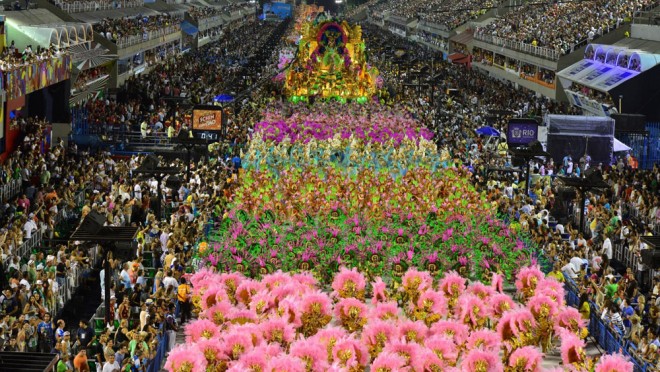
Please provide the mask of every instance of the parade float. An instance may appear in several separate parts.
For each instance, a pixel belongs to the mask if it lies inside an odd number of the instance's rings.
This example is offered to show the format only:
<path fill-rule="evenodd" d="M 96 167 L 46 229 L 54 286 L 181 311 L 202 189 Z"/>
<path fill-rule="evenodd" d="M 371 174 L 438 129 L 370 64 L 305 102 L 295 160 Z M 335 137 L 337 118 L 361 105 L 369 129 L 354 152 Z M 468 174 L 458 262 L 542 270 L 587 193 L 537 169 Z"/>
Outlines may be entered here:
<path fill-rule="evenodd" d="M 366 102 L 376 94 L 377 86 L 378 70 L 367 63 L 365 45 L 362 36 L 362 31 L 359 25 L 350 26 L 346 21 L 340 21 L 330 18 L 324 13 L 320 13 L 314 21 L 302 23 L 296 58 L 288 68 L 284 84 L 284 92 L 293 102 L 307 101 L 312 97 L 327 99 L 336 99 L 343 102 L 354 99 L 360 102 Z"/>

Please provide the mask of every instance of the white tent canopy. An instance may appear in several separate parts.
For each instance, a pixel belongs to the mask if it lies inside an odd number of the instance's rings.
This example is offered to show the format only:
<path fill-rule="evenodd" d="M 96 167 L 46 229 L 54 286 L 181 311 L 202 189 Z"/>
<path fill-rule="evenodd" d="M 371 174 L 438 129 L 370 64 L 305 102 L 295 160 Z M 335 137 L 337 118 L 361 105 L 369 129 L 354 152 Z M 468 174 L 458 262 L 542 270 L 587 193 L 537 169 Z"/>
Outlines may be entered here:
<path fill-rule="evenodd" d="M 624 152 L 629 151 L 632 149 L 631 148 L 619 140 L 615 138 L 614 139 L 613 148 L 613 152 Z"/>

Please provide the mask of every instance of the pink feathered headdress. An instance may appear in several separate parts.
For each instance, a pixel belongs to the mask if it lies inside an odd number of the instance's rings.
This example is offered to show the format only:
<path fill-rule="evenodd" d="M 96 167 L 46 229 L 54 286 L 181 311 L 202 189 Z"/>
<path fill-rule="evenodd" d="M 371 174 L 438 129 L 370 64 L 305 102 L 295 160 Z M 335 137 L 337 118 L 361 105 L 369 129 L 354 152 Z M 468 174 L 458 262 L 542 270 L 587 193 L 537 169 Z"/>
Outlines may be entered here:
<path fill-rule="evenodd" d="M 439 318 L 445 317 L 448 312 L 448 305 L 446 299 L 441 292 L 436 291 L 432 290 L 427 290 L 421 294 L 416 304 L 418 309 L 424 309 L 430 311 L 430 313 Z"/>
<path fill-rule="evenodd" d="M 513 351 L 509 358 L 509 367 L 515 367 L 522 368 L 522 371 L 527 372 L 541 372 L 541 366 L 543 357 L 543 353 L 535 347 L 531 346 L 524 346 Z"/>
<path fill-rule="evenodd" d="M 547 318 L 553 318 L 558 310 L 557 303 L 551 298 L 545 295 L 541 294 L 536 294 L 530 298 L 527 303 L 527 307 L 532 313 L 536 319 Z"/>
<path fill-rule="evenodd" d="M 461 365 L 463 371 L 470 372 L 503 372 L 504 369 L 497 352 L 491 352 L 478 349 L 473 349 L 468 352 Z"/>
<path fill-rule="evenodd" d="M 499 319 L 503 313 L 512 309 L 516 308 L 516 304 L 509 295 L 498 293 L 493 295 L 490 299 L 490 304 L 491 314 L 495 319 Z"/>
<path fill-rule="evenodd" d="M 475 295 L 482 300 L 487 300 L 490 296 L 494 294 L 495 292 L 491 287 L 487 286 L 480 282 L 475 282 L 470 284 L 467 288 L 467 292 Z"/>
<path fill-rule="evenodd" d="M 476 328 L 482 326 L 486 318 L 489 316 L 490 312 L 487 306 L 488 304 L 478 297 L 469 293 L 463 293 L 458 299 L 456 310 L 456 316 L 460 321 L 469 325 L 473 328 Z"/>
<path fill-rule="evenodd" d="M 205 371 L 207 364 L 204 354 L 197 348 L 191 345 L 183 344 L 185 345 L 178 345 L 170 351 L 165 366 L 165 370 L 173 372 L 190 372 Z"/>
<path fill-rule="evenodd" d="M 360 299 L 364 298 L 366 283 L 365 277 L 354 268 L 351 271 L 344 267 L 343 266 L 335 276 L 332 283 L 333 290 L 332 295 L 339 298 L 349 298 L 351 297 Z"/>
<path fill-rule="evenodd" d="M 595 372 L 633 372 L 634 368 L 634 364 L 625 356 L 620 354 L 603 355 L 595 366 Z"/>
<path fill-rule="evenodd" d="M 422 345 L 429 332 L 429 330 L 423 322 L 419 321 L 402 320 L 398 323 L 397 328 L 399 332 L 399 337 L 404 339 L 409 342 L 414 342 Z"/>
<path fill-rule="evenodd" d="M 565 293 L 564 289 L 563 284 L 559 282 L 553 278 L 546 277 L 538 283 L 536 290 L 536 294 L 543 294 L 551 298 L 560 306 L 564 306 Z"/>
<path fill-rule="evenodd" d="M 431 325 L 430 332 L 432 335 L 445 336 L 452 338 L 457 345 L 462 345 L 466 341 L 469 334 L 469 327 L 465 324 L 462 323 L 455 320 L 441 320 Z"/>
<path fill-rule="evenodd" d="M 394 320 L 398 319 L 399 314 L 399 310 L 398 306 L 396 302 L 386 302 L 382 303 L 377 303 L 375 307 L 371 309 L 370 313 L 369 318 L 373 319 L 388 320 Z"/>
<path fill-rule="evenodd" d="M 307 370 L 316 371 L 324 371 L 329 367 L 327 359 L 327 352 L 324 346 L 319 341 L 308 339 L 301 339 L 291 344 L 290 351 L 290 355 L 298 358 L 304 362 Z"/>
<path fill-rule="evenodd" d="M 304 372 L 306 371 L 304 363 L 299 359 L 295 357 L 286 354 L 282 354 L 269 360 L 267 367 L 263 370 L 271 372 Z"/>
<path fill-rule="evenodd" d="M 410 368 L 406 366 L 407 362 L 403 357 L 395 353 L 387 352 L 389 353 L 382 353 L 375 358 L 371 366 L 370 370 L 375 372 L 386 371 L 391 372 L 396 371 L 405 372 L 410 370 Z"/>
<path fill-rule="evenodd" d="M 516 276 L 515 287 L 521 292 L 530 294 L 535 290 L 537 285 L 544 277 L 542 272 L 538 266 L 532 266 L 530 267 L 524 267 L 520 270 Z"/>
<path fill-rule="evenodd" d="M 442 290 L 446 297 L 455 298 L 459 296 L 465 289 L 466 284 L 467 280 L 454 271 L 450 271 L 440 280 L 439 285 L 440 290 Z"/>
<path fill-rule="evenodd" d="M 372 304 L 376 305 L 374 304 L 381 302 L 387 302 L 387 284 L 383 281 L 381 277 L 377 277 L 375 281 L 372 284 L 372 290 L 373 294 L 371 300 Z"/>
<path fill-rule="evenodd" d="M 200 340 L 203 338 L 206 339 L 211 339 L 216 338 L 220 336 L 220 330 L 216 324 L 212 321 L 207 319 L 200 319 L 190 323 L 186 325 L 184 331 L 186 335 L 186 343 L 191 344 Z"/>
<path fill-rule="evenodd" d="M 501 293 L 503 292 L 503 281 L 504 277 L 501 275 L 497 273 L 493 273 L 492 275 L 491 284 L 491 288 L 495 291 Z"/>
<path fill-rule="evenodd" d="M 278 343 L 282 345 L 287 345 L 291 343 L 295 336 L 295 330 L 292 324 L 282 318 L 272 318 L 265 321 L 260 324 L 264 339 L 269 343 Z"/>
<path fill-rule="evenodd" d="M 452 364 L 456 363 L 459 353 L 458 349 L 452 338 L 448 336 L 440 335 L 434 335 L 427 339 L 424 344 L 426 348 L 432 351 L 434 355 L 435 355 L 442 360 L 442 363 Z"/>
<path fill-rule="evenodd" d="M 586 344 L 578 336 L 570 332 L 565 331 L 561 333 L 561 352 L 562 360 L 565 366 L 570 366 L 575 363 L 580 363 L 584 362 L 585 354 L 584 348 Z"/>
<path fill-rule="evenodd" d="M 555 333 L 560 334 L 563 330 L 567 330 L 575 333 L 585 326 L 585 321 L 582 317 L 580 313 L 577 309 L 570 307 L 564 307 L 559 311 L 555 317 L 555 321 L 554 328 Z"/>
<path fill-rule="evenodd" d="M 498 323 L 497 327 L 497 331 L 500 337 L 503 342 L 509 341 L 515 338 L 522 336 L 522 334 L 528 332 L 534 328 L 536 324 L 533 314 L 527 308 L 521 308 L 505 312 Z"/>
<path fill-rule="evenodd" d="M 490 351 L 499 352 L 501 345 L 501 341 L 499 336 L 497 332 L 486 329 L 478 329 L 480 330 L 473 331 L 468 338 L 466 345 L 467 349 L 474 349 L 479 348 L 486 351 Z"/>
<path fill-rule="evenodd" d="M 348 369 L 358 369 L 360 370 L 366 366 L 369 361 L 369 353 L 365 345 L 355 339 L 346 337 L 337 341 L 332 350 L 333 360 L 342 366 Z"/>

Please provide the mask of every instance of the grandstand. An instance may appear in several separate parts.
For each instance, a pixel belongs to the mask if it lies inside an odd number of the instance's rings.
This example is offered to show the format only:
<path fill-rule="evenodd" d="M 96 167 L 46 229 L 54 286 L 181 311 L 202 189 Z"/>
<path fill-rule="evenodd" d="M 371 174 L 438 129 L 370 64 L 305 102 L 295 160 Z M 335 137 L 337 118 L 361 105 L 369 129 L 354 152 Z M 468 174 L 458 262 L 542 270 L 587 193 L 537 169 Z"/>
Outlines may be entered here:
<path fill-rule="evenodd" d="M 566 93 L 556 78 L 557 73 L 582 59 L 587 44 L 596 43 L 603 45 L 614 44 L 628 36 L 639 33 L 630 29 L 634 18 L 645 19 L 647 24 L 657 22 L 658 1 L 644 0 L 633 2 L 617 0 L 601 0 L 593 2 L 543 3 L 524 2 L 515 4 L 492 1 L 478 1 L 452 0 L 446 1 L 413 1 L 409 2 L 383 1 L 368 9 L 369 22 L 398 35 L 420 43 L 442 53 L 443 57 L 465 63 L 554 99 L 567 100 Z M 600 115 L 603 109 L 595 109 Z"/>

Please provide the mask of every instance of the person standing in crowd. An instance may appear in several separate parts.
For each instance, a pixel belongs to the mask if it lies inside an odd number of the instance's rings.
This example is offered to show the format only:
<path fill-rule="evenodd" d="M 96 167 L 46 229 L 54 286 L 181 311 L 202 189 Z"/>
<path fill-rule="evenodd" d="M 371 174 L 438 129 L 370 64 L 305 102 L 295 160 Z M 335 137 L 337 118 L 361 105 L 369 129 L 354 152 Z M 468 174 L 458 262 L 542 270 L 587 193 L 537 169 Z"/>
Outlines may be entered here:
<path fill-rule="evenodd" d="M 168 335 L 169 341 L 168 351 L 173 349 L 176 344 L 176 333 L 178 332 L 178 328 L 174 314 L 173 315 L 174 309 L 174 304 L 169 304 L 165 311 L 165 317 L 164 327 L 165 331 Z"/>
<path fill-rule="evenodd" d="M 87 349 L 88 347 L 95 339 L 94 331 L 88 325 L 86 321 L 81 319 L 79 323 L 79 328 L 77 332 L 77 337 L 76 346 L 83 349 Z"/>
<path fill-rule="evenodd" d="M 120 370 L 120 366 L 115 360 L 115 354 L 113 353 L 107 353 L 109 354 L 105 354 L 105 358 L 106 362 L 103 366 L 102 372 L 119 372 Z"/>
<path fill-rule="evenodd" d="M 178 287 L 178 291 L 177 298 L 180 308 L 181 314 L 181 325 L 185 324 L 192 317 L 191 312 L 191 301 L 192 291 L 190 287 L 187 283 L 185 278 L 181 278 L 180 283 Z"/>
<path fill-rule="evenodd" d="M 39 343 L 41 352 L 45 352 L 46 353 L 50 352 L 53 345 L 54 339 L 54 334 L 53 327 L 50 314 L 46 313 L 44 316 L 44 320 L 40 323 L 37 328 L 37 332 L 39 336 Z"/>

